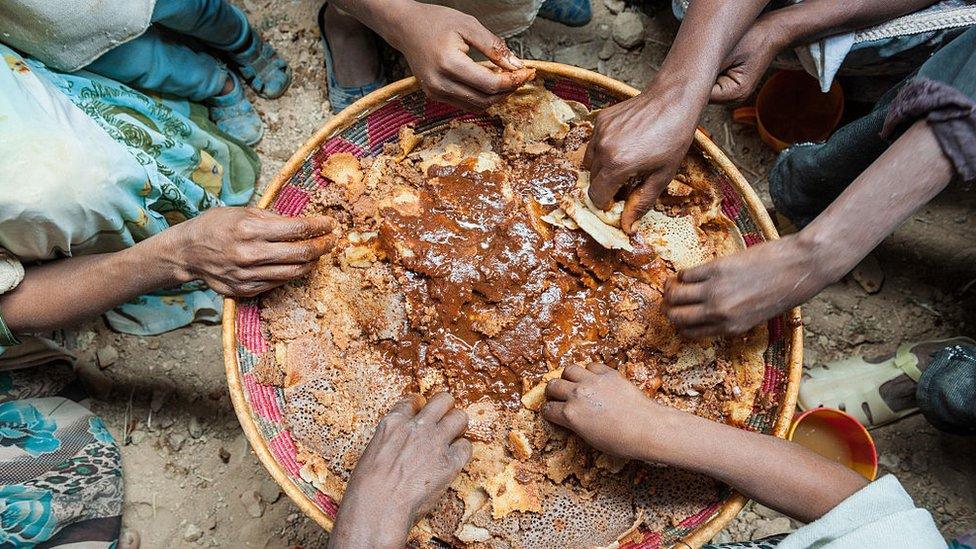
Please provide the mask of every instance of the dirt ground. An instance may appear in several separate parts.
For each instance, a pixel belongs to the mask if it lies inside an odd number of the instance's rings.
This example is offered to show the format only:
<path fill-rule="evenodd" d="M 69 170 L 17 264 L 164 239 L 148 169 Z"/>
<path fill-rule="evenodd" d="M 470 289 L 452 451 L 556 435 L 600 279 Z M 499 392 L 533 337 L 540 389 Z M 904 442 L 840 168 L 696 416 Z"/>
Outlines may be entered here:
<path fill-rule="evenodd" d="M 253 455 L 235 417 L 225 386 L 218 326 L 196 326 L 148 339 L 109 332 L 102 322 L 93 322 L 75 333 L 85 361 L 93 361 L 96 349 L 108 363 L 101 397 L 93 406 L 120 441 L 126 424 L 134 428 L 123 449 L 126 483 L 125 525 L 141 532 L 145 547 L 323 547 L 327 536 L 283 495 Z M 893 350 L 899 342 L 954 335 L 976 335 L 976 292 L 971 288 L 976 280 L 976 199 L 969 189 L 952 188 L 908 221 L 875 252 L 886 278 L 880 292 L 870 296 L 852 279 L 835 284 L 805 306 L 806 364 L 828 361 L 853 353 L 875 354 Z M 291 0 L 244 0 L 250 19 L 295 68 L 295 81 L 287 95 L 276 101 L 255 101 L 269 130 L 257 149 L 264 164 L 262 182 L 267 183 L 295 150 L 331 116 L 314 17 L 319 2 Z M 919 504 L 929 509 L 947 538 L 976 528 L 976 440 L 942 434 L 918 415 L 873 432 L 879 447 L 882 474 L 896 473 Z M 540 20 L 510 44 L 523 57 L 574 63 L 640 86 L 650 78 L 663 59 L 677 26 L 665 1 L 644 6 L 646 35 L 642 46 L 627 51 L 609 39 L 619 0 L 594 0 L 595 21 L 576 30 Z M 709 107 L 703 124 L 769 204 L 765 175 L 775 157 L 748 128 L 731 122 L 729 108 Z M 716 540 L 746 539 L 793 529 L 798 525 L 764 507 L 749 505 Z"/>

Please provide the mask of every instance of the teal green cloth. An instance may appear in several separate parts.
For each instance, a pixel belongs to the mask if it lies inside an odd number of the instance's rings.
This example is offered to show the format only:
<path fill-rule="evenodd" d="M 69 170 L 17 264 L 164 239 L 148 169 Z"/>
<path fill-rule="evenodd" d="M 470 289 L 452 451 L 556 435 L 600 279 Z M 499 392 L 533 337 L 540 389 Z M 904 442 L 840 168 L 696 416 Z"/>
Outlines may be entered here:
<path fill-rule="evenodd" d="M 252 150 L 219 131 L 206 118 L 206 109 L 186 102 L 151 97 L 112 80 L 82 71 L 65 75 L 0 45 L 5 63 L 0 63 L 0 245 L 26 265 L 72 255 L 119 251 L 213 207 L 246 204 L 253 193 L 260 162 Z M 114 309 L 106 316 L 114 329 L 135 334 L 155 334 L 181 327 L 197 320 L 218 321 L 221 298 L 198 282 L 143 297 Z"/>

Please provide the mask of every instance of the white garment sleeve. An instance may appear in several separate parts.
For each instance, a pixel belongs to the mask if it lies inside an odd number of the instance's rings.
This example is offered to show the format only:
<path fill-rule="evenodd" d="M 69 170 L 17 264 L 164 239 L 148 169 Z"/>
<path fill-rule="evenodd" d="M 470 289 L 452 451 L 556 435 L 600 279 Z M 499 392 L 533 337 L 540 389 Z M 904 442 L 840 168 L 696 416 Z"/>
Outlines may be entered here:
<path fill-rule="evenodd" d="M 780 542 L 776 549 L 806 549 L 810 548 L 829 549 L 863 548 L 910 549 L 943 548 L 948 547 L 928 511 L 916 507 L 912 499 L 893 475 L 886 475 L 852 495 L 819 519 L 799 529 Z"/>
<path fill-rule="evenodd" d="M 11 291 L 17 287 L 23 280 L 25 273 L 24 269 L 20 261 L 14 256 L 2 248 L 0 248 L 0 295 Z"/>

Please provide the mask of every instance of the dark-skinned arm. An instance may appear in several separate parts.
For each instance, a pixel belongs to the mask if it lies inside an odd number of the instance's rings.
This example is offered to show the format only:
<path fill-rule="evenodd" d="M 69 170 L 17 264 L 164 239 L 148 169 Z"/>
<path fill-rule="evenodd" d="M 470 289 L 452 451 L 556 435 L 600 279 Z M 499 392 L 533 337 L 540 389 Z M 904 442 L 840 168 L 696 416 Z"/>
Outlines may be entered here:
<path fill-rule="evenodd" d="M 621 221 L 624 232 L 632 232 L 634 222 L 642 217 L 674 176 L 692 141 L 694 133 L 724 59 L 755 20 L 769 0 L 696 0 L 691 3 L 672 46 L 662 66 L 643 93 L 599 112 L 594 123 L 594 133 L 586 152 L 583 165 L 591 171 L 590 199 L 599 207 L 609 209 L 615 196 L 633 177 L 639 181 L 637 188 L 628 194 Z"/>
<path fill-rule="evenodd" d="M 318 258 L 332 248 L 333 221 L 326 217 L 292 218 L 253 208 L 217 208 L 180 224 L 122 251 L 55 260 L 26 269 L 24 280 L 13 291 L 0 295 L 0 310 L 9 329 L 16 334 L 47 331 L 71 325 L 103 313 L 142 294 L 200 278 L 218 293 L 231 296 L 253 296 L 306 273 L 314 267 Z"/>
<path fill-rule="evenodd" d="M 503 98 L 533 77 L 534 71 L 527 68 L 509 49 L 503 40 L 484 27 L 476 18 L 451 8 L 409 0 L 333 0 L 334 4 L 370 28 L 403 54 L 425 92 L 434 99 L 454 104 L 470 110 L 482 110 Z M 475 62 L 468 54 L 470 47 L 478 50 L 503 71 L 494 71 Z"/>
<path fill-rule="evenodd" d="M 561 378 L 548 382 L 546 394 L 549 400 L 543 407 L 543 416 L 548 420 L 572 430 L 597 449 L 621 457 L 666 464 L 701 473 L 722 481 L 756 501 L 803 522 L 816 520 L 867 484 L 867 480 L 856 473 L 797 444 L 773 437 L 735 428 L 656 403 L 617 371 L 602 364 L 591 364 L 587 369 L 576 365 L 565 368 Z M 755 466 L 757 459 L 764 464 L 761 468 Z"/>
<path fill-rule="evenodd" d="M 711 101 L 716 103 L 739 102 L 746 100 L 754 91 L 776 55 L 789 47 L 807 43 L 825 37 L 875 25 L 931 5 L 933 0 L 858 0 L 851 2 L 838 2 L 831 0 L 807 0 L 801 3 L 770 11 L 762 15 L 743 37 L 724 61 L 722 70 L 712 90 Z"/>
<path fill-rule="evenodd" d="M 462 436 L 467 428 L 468 418 L 464 411 L 455 407 L 454 399 L 448 392 L 435 394 L 426 404 L 418 394 L 397 403 L 380 422 L 371 440 L 356 465 L 346 486 L 328 544 L 328 549 L 402 549 L 406 544 L 409 531 L 418 520 L 428 513 L 472 456 L 472 444 Z"/>
<path fill-rule="evenodd" d="M 874 162 L 823 212 L 799 233 L 761 244 L 682 272 L 667 284 L 664 297 L 670 319 L 686 337 L 697 338 L 720 334 L 737 334 L 806 301 L 846 274 L 911 215 L 945 188 L 954 175 L 952 164 L 944 155 L 934 134 L 925 121 L 917 121 Z"/>

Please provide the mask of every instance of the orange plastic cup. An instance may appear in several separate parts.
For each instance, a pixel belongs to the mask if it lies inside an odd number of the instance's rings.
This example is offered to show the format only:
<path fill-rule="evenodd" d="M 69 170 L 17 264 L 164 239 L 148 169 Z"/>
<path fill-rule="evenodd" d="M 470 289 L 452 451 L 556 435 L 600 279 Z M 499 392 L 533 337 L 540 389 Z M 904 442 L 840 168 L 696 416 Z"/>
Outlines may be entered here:
<path fill-rule="evenodd" d="M 756 96 L 755 105 L 737 108 L 731 113 L 734 121 L 756 126 L 761 139 L 778 152 L 795 143 L 825 141 L 841 121 L 844 108 L 843 91 L 835 80 L 827 93 L 821 92 L 818 80 L 805 72 L 780 70 L 774 73 L 764 84 Z"/>
<path fill-rule="evenodd" d="M 812 450 L 823 456 L 838 462 L 857 472 L 872 482 L 877 476 L 878 461 L 876 445 L 868 431 L 857 419 L 842 411 L 830 408 L 814 408 L 806 411 L 796 416 L 788 433 L 787 438 Z"/>

